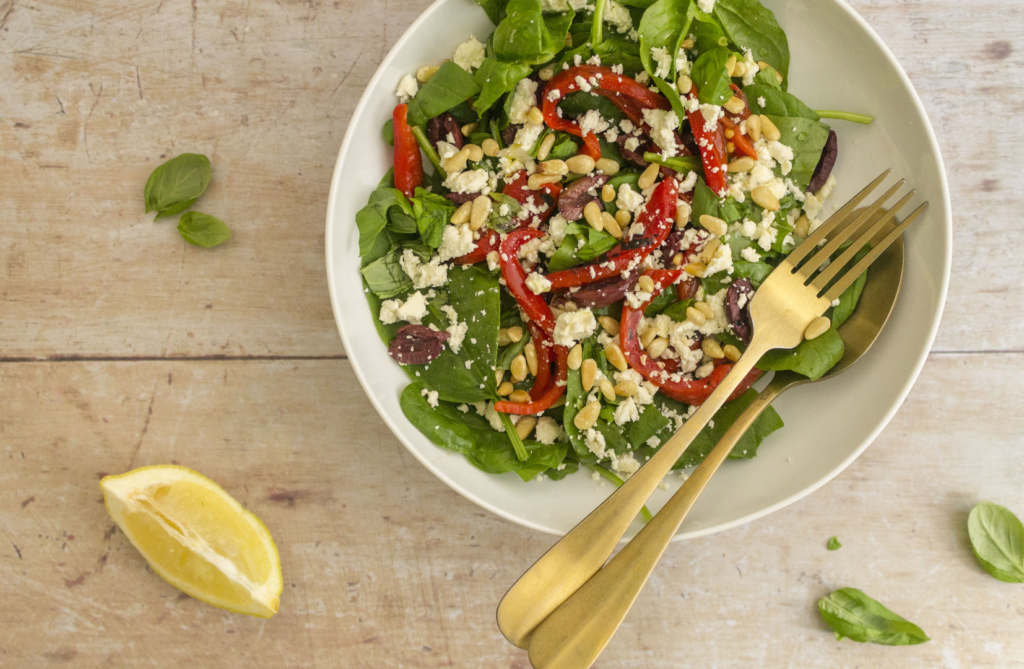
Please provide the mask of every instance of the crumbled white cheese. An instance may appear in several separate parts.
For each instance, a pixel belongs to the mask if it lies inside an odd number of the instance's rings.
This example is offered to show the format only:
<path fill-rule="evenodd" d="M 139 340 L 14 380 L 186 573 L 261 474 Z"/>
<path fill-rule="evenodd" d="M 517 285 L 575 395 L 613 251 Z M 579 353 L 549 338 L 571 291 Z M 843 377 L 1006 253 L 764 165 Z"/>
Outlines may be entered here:
<path fill-rule="evenodd" d="M 415 78 L 407 74 L 400 81 L 397 87 L 396 92 L 400 102 L 404 104 L 417 94 L 418 90 L 418 84 Z"/>
<path fill-rule="evenodd" d="M 477 169 L 449 174 L 443 183 L 444 186 L 453 192 L 458 193 L 470 194 L 475 193 L 486 193 L 489 189 L 489 176 L 486 170 L 482 169 Z"/>
<path fill-rule="evenodd" d="M 485 46 L 474 37 L 476 36 L 471 36 L 470 39 L 464 42 L 457 47 L 453 56 L 453 61 L 469 73 L 474 69 L 479 68 L 486 56 Z"/>
<path fill-rule="evenodd" d="M 638 408 L 633 398 L 629 397 L 625 401 L 621 402 L 615 410 L 613 416 L 615 423 L 620 426 L 626 423 L 638 420 L 640 415 Z"/>
<path fill-rule="evenodd" d="M 761 255 L 752 247 L 747 247 L 742 249 L 740 253 L 744 260 L 751 262 L 759 262 L 761 259 Z"/>
<path fill-rule="evenodd" d="M 674 130 L 680 127 L 680 120 L 676 114 L 670 110 L 644 109 L 643 114 L 644 119 L 651 128 L 651 137 L 657 145 L 669 156 L 675 156 L 678 150 Z"/>
<path fill-rule="evenodd" d="M 449 225 L 445 227 L 441 244 L 438 250 L 440 261 L 446 261 L 450 259 L 460 257 L 469 253 L 475 249 L 477 245 L 473 239 L 473 232 L 468 225 L 458 226 Z"/>
<path fill-rule="evenodd" d="M 606 449 L 606 442 L 603 434 L 590 427 L 584 434 L 584 442 L 588 449 L 597 456 L 599 460 L 604 459 L 608 453 Z"/>
<path fill-rule="evenodd" d="M 636 151 L 639 146 L 639 139 L 635 137 L 630 137 L 624 141 L 624 148 L 629 151 Z"/>
<path fill-rule="evenodd" d="M 437 142 L 437 149 L 439 158 L 442 162 L 446 160 L 457 153 L 458 153 L 459 149 L 450 143 L 442 140 Z"/>
<path fill-rule="evenodd" d="M 626 183 L 621 183 L 617 193 L 616 206 L 620 209 L 624 209 L 633 214 L 644 205 L 644 198 L 642 194 L 632 190 L 630 184 Z"/>
<path fill-rule="evenodd" d="M 535 430 L 535 435 L 537 440 L 542 443 L 549 445 L 566 438 L 565 432 L 558 422 L 552 418 L 546 416 L 539 418 Z"/>
<path fill-rule="evenodd" d="M 731 247 L 727 244 L 721 244 L 712 259 L 706 265 L 704 276 L 709 276 L 724 271 L 728 274 L 732 274 L 734 268 Z"/>
<path fill-rule="evenodd" d="M 600 114 L 596 109 L 590 109 L 585 114 L 578 118 L 579 129 L 584 136 L 591 133 L 598 133 L 603 132 L 609 128 L 609 124 Z"/>
<path fill-rule="evenodd" d="M 542 0 L 542 11 L 547 12 L 554 12 L 561 13 L 566 11 L 569 6 L 568 0 Z"/>
<path fill-rule="evenodd" d="M 621 34 L 628 33 L 633 26 L 631 16 L 627 8 L 623 6 L 614 0 L 608 0 L 604 12 L 604 20 L 609 23 L 615 26 L 617 32 Z"/>
<path fill-rule="evenodd" d="M 440 258 L 435 257 L 427 264 L 423 264 L 417 254 L 410 249 L 404 249 L 400 263 L 403 269 L 413 282 L 413 288 L 420 289 L 443 286 L 447 281 L 448 266 L 441 263 Z"/>
<path fill-rule="evenodd" d="M 418 291 L 411 295 L 404 303 L 399 300 L 387 300 L 382 303 L 379 318 L 383 324 L 390 324 L 400 321 L 406 321 L 413 324 L 419 324 L 428 311 L 426 297 Z"/>
<path fill-rule="evenodd" d="M 710 14 L 713 10 L 716 0 L 697 0 L 697 4 L 700 9 L 704 12 Z"/>
<path fill-rule="evenodd" d="M 713 361 L 709 361 L 704 363 L 697 368 L 694 373 L 695 378 L 700 379 L 706 378 L 708 376 L 714 371 L 714 365 Z"/>
<path fill-rule="evenodd" d="M 613 470 L 628 476 L 636 472 L 640 466 L 639 462 L 635 459 L 632 453 L 627 453 L 617 457 L 614 451 L 609 450 L 608 453 L 611 459 L 610 463 Z"/>
<path fill-rule="evenodd" d="M 710 104 L 700 104 L 699 108 L 702 116 L 704 117 L 705 123 L 704 128 L 705 132 L 713 132 L 717 127 L 718 120 L 722 117 L 723 114 L 721 106 Z"/>
<path fill-rule="evenodd" d="M 528 78 L 521 79 L 515 89 L 510 106 L 509 119 L 511 123 L 518 124 L 526 123 L 528 113 L 532 107 L 536 106 L 537 102 L 535 94 L 538 86 L 536 82 Z"/>
<path fill-rule="evenodd" d="M 548 233 L 552 243 L 556 248 L 561 245 L 566 233 L 568 222 L 562 215 L 556 213 L 549 221 L 549 226 Z"/>
<path fill-rule="evenodd" d="M 438 391 L 429 391 L 425 388 L 421 390 L 421 396 L 426 397 L 428 405 L 434 408 L 438 407 Z"/>
<path fill-rule="evenodd" d="M 442 305 L 440 310 L 448 316 L 449 326 L 446 330 L 450 336 L 447 342 L 450 349 L 453 353 L 459 353 L 466 336 L 468 329 L 468 323 L 458 321 L 458 314 L 451 305 Z"/>
<path fill-rule="evenodd" d="M 513 144 L 518 146 L 527 152 L 531 151 L 540 135 L 546 127 L 543 123 L 533 123 L 527 122 L 517 132 Z M 520 156 L 514 156 L 519 158 Z"/>
<path fill-rule="evenodd" d="M 589 307 L 572 312 L 565 312 L 559 315 L 555 326 L 553 335 L 555 344 L 568 347 L 572 347 L 580 340 L 590 336 L 597 330 L 597 322 Z"/>
<path fill-rule="evenodd" d="M 546 277 L 536 272 L 532 272 L 527 277 L 525 282 L 528 288 L 535 294 L 540 295 L 540 294 L 551 291 L 552 283 Z"/>
<path fill-rule="evenodd" d="M 656 64 L 654 76 L 664 79 L 670 74 L 673 63 L 673 59 L 667 48 L 661 47 L 655 47 L 651 49 L 651 58 Z"/>

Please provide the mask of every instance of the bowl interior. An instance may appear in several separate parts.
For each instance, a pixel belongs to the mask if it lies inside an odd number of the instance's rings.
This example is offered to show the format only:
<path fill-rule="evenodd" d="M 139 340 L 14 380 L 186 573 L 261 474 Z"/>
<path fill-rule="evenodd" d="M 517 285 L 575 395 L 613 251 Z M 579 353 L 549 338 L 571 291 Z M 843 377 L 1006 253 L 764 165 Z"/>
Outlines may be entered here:
<path fill-rule="evenodd" d="M 951 245 L 951 218 L 945 175 L 931 126 L 905 74 L 878 38 L 841 0 L 766 0 L 788 35 L 791 51 L 791 91 L 813 108 L 846 110 L 872 114 L 877 119 L 870 127 L 832 120 L 840 140 L 833 202 L 842 203 L 888 166 L 932 205 L 906 235 L 906 275 L 895 313 L 873 348 L 856 366 L 834 379 L 792 390 L 774 404 L 787 426 L 764 441 L 755 459 L 724 464 L 690 514 L 676 539 L 705 535 L 751 520 L 789 504 L 826 483 L 866 448 L 899 407 L 920 370 L 936 332 L 948 282 Z M 328 210 L 326 242 L 328 276 L 334 312 L 347 353 L 363 386 L 386 423 L 417 459 L 455 490 L 485 508 L 524 526 L 559 535 L 569 530 L 613 490 L 610 484 L 594 482 L 586 471 L 559 481 L 523 482 L 514 474 L 494 476 L 478 471 L 459 455 L 435 447 L 403 417 L 398 398 L 408 381 L 377 336 L 368 306 L 359 288 L 358 232 L 353 219 L 391 163 L 391 152 L 379 133 L 397 101 L 393 93 L 399 79 L 422 65 L 442 62 L 472 33 L 483 42 L 494 27 L 472 0 L 438 0 L 414 23 L 381 64 L 352 116 L 335 170 Z M 659 490 L 648 504 L 653 512 L 660 508 L 680 483 L 671 475 L 669 491 Z"/>

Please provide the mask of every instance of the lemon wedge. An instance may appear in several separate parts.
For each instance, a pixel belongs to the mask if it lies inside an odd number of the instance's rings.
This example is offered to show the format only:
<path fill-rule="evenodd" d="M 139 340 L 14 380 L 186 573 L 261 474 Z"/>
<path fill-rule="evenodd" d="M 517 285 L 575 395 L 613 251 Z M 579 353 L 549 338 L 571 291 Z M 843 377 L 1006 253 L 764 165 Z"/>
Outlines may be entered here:
<path fill-rule="evenodd" d="M 140 468 L 124 474 L 104 477 L 100 483 L 108 513 L 156 572 L 174 587 L 202 601 L 230 611 L 262 617 L 272 617 L 278 610 L 282 581 L 279 553 L 266 526 L 213 481 L 188 468 L 171 465 L 160 465 Z"/>

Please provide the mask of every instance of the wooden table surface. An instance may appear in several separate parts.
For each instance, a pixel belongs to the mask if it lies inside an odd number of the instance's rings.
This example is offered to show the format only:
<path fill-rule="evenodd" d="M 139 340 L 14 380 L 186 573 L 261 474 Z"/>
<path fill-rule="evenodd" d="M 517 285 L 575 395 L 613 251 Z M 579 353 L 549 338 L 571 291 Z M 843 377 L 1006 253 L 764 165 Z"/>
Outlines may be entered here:
<path fill-rule="evenodd" d="M 334 326 L 325 283 L 323 237 L 326 196 L 335 156 L 351 112 L 379 61 L 429 0 L 263 0 L 0 0 L 0 568 L 0 667 L 529 667 L 525 654 L 505 643 L 494 625 L 494 608 L 504 590 L 553 540 L 484 512 L 436 480 L 392 437 L 358 386 Z M 892 48 L 920 93 L 938 134 L 953 193 L 954 269 L 944 321 L 928 363 L 906 403 L 874 445 L 837 479 L 809 498 L 752 524 L 673 547 L 597 667 L 662 667 L 1024 667 L 1024 586 L 995 582 L 976 565 L 965 532 L 966 513 L 978 500 L 996 500 L 1024 516 L 1024 335 L 1020 164 L 1024 149 L 1024 5 L 1018 0 L 857 0 L 852 3 Z M 285 579 L 280 614 L 268 621 L 229 614 L 180 594 L 152 573 L 105 513 L 97 483 L 102 475 L 168 461 L 193 466 L 215 479 L 266 522 L 280 547 Z M 154 166 L 185 150 L 208 154 L 216 171 L 201 208 L 233 225 L 234 240 L 213 252 L 185 245 L 172 222 L 155 223 L 142 211 L 141 188 Z M 891 648 L 836 641 L 816 613 L 817 598 L 842 585 L 859 587 L 925 628 L 933 641 L 917 647 Z M 833 533 L 845 544 L 837 553 L 823 547 Z"/>

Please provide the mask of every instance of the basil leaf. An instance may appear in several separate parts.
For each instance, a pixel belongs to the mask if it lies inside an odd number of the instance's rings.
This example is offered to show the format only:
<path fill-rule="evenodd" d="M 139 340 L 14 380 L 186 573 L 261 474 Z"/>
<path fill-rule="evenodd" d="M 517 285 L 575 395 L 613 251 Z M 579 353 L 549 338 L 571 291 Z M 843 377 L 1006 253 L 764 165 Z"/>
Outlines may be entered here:
<path fill-rule="evenodd" d="M 836 536 L 832 536 L 829 540 L 827 544 L 827 550 L 834 551 L 840 549 L 842 545 Z"/>
<path fill-rule="evenodd" d="M 473 76 L 452 61 L 445 61 L 434 75 L 421 88 L 417 94 L 408 104 L 408 121 L 411 125 L 422 126 L 429 120 L 457 106 L 480 92 L 480 88 Z"/>
<path fill-rule="evenodd" d="M 474 76 L 476 82 L 480 87 L 480 92 L 473 104 L 473 108 L 477 113 L 482 114 L 487 110 L 503 95 L 512 91 L 523 78 L 530 76 L 532 70 L 530 66 L 525 64 L 507 63 L 486 57 Z"/>
<path fill-rule="evenodd" d="M 178 230 L 180 235 L 191 244 L 207 248 L 213 247 L 225 242 L 232 237 L 231 230 L 222 220 L 211 215 L 198 212 L 186 212 L 179 218 Z"/>
<path fill-rule="evenodd" d="M 175 157 L 155 169 L 148 179 L 144 189 L 146 212 L 157 211 L 156 219 L 180 213 L 189 208 L 205 191 L 211 180 L 211 166 L 208 158 L 200 154 L 185 153 Z"/>
<path fill-rule="evenodd" d="M 787 36 L 778 23 L 773 13 L 756 0 L 716 0 L 712 14 L 722 27 L 729 40 L 738 47 L 752 50 L 754 61 L 765 61 L 781 72 L 785 79 L 787 75 L 790 57 Z"/>
<path fill-rule="evenodd" d="M 808 107 L 795 96 L 770 85 L 756 83 L 749 86 L 744 87 L 743 91 L 748 101 L 749 106 L 753 114 L 763 114 L 776 116 L 801 117 L 817 121 L 821 118 L 816 112 Z M 765 101 L 763 106 L 761 100 Z"/>
<path fill-rule="evenodd" d="M 982 502 L 971 510 L 968 521 L 968 530 L 974 553 L 981 566 L 993 577 L 1004 582 L 1017 583 L 1024 582 L 1024 526 L 1014 514 L 1004 507 L 990 502 Z"/>
<path fill-rule="evenodd" d="M 507 0 L 475 0 L 478 5 L 483 8 L 490 20 L 497 26 L 505 16 L 506 10 Z"/>
<path fill-rule="evenodd" d="M 878 602 L 854 588 L 842 588 L 819 600 L 818 605 L 822 618 L 835 632 L 837 640 L 848 638 L 854 641 L 896 646 L 920 644 L 930 640 L 921 628 L 894 613 Z"/>
<path fill-rule="evenodd" d="M 802 191 L 806 188 L 818 164 L 828 136 L 829 125 L 803 117 L 787 117 L 768 115 L 781 133 L 780 142 L 792 148 L 794 153 L 793 166 L 791 172 L 787 175 Z"/>
<path fill-rule="evenodd" d="M 415 219 L 417 229 L 424 244 L 434 250 L 441 245 L 444 230 L 456 209 L 455 204 L 443 197 L 417 187 L 415 191 L 415 196 L 412 200 L 412 212 Z"/>
<path fill-rule="evenodd" d="M 615 247 L 619 241 L 606 232 L 598 231 L 587 225 L 582 225 L 578 223 L 571 223 L 567 225 L 564 239 L 556 252 L 548 262 L 548 270 L 552 272 L 570 268 L 595 259 Z"/>
<path fill-rule="evenodd" d="M 699 101 L 704 104 L 721 105 L 732 96 L 731 83 L 727 68 L 727 62 L 732 55 L 728 49 L 720 47 L 703 53 L 697 58 L 693 65 L 690 76 L 697 88 Z"/>
<path fill-rule="evenodd" d="M 808 377 L 812 380 L 818 379 L 834 366 L 843 357 L 844 344 L 842 339 L 834 327 L 812 340 L 804 340 L 797 347 L 787 350 L 776 349 L 765 353 L 757 363 L 757 367 L 765 371 L 790 370 Z"/>
<path fill-rule="evenodd" d="M 363 267 L 361 272 L 370 290 L 382 299 L 392 298 L 412 289 L 412 281 L 401 266 L 400 261 L 402 254 L 402 249 L 396 246 L 390 249 L 386 254 Z"/>
<path fill-rule="evenodd" d="M 499 60 L 512 63 L 539 64 L 549 61 L 564 48 L 566 35 L 576 13 L 570 8 L 562 14 L 547 15 L 543 13 L 541 0 L 511 0 L 506 7 L 506 16 L 498 25 L 492 36 L 492 43 L 495 57 Z"/>
<path fill-rule="evenodd" d="M 688 30 L 692 19 L 692 0 L 658 0 L 645 10 L 638 27 L 640 48 L 639 53 L 640 59 L 647 72 L 653 76 L 657 68 L 651 53 L 652 48 L 665 48 L 673 61 L 670 74 L 675 71 L 674 60 L 677 54 L 678 45 Z"/>

